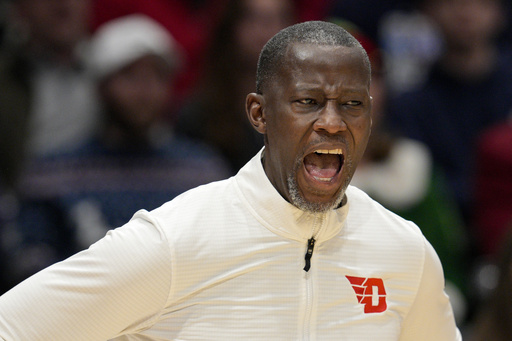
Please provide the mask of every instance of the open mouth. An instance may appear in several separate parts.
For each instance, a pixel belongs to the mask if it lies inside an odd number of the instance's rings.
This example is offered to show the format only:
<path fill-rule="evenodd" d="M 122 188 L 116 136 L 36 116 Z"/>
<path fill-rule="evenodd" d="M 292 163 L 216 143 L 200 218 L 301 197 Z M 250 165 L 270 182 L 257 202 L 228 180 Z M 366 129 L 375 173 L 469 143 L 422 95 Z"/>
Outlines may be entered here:
<path fill-rule="evenodd" d="M 341 149 L 319 149 L 307 155 L 304 159 L 305 168 L 311 177 L 320 182 L 331 182 L 340 172 L 344 162 L 344 156 Z"/>

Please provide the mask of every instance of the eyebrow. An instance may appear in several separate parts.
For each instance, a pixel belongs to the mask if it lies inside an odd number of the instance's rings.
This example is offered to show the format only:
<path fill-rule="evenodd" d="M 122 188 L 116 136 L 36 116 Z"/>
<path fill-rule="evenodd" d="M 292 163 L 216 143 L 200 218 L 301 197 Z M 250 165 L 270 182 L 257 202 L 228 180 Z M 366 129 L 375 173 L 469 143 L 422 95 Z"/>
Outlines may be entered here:
<path fill-rule="evenodd" d="M 296 87 L 295 86 L 295 91 L 301 92 L 302 91 L 323 91 L 322 87 L 320 86 L 310 86 L 306 85 L 302 86 L 300 85 Z M 342 89 L 343 94 L 358 94 L 362 92 L 367 92 L 368 88 L 364 86 L 359 88 L 354 88 Z"/>

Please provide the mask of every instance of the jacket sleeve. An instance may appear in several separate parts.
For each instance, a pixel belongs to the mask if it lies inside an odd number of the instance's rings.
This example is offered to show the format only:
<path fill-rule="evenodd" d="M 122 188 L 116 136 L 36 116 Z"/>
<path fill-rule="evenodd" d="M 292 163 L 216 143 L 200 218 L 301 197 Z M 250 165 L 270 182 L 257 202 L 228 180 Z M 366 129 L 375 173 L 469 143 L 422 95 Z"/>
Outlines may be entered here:
<path fill-rule="evenodd" d="M 87 249 L 34 275 L 0 297 L 0 340 L 54 340 L 105 340 L 119 335 L 134 333 L 151 324 L 159 315 L 167 300 L 169 292 L 171 268 L 170 264 L 169 245 L 162 232 L 158 227 L 142 218 L 135 218 L 126 225 L 110 232 L 102 239 Z"/>
<path fill-rule="evenodd" d="M 458 341 L 463 339 L 456 325 L 452 308 L 449 299 L 444 290 L 444 277 L 441 263 L 435 251 L 428 241 L 425 240 L 425 253 L 423 271 L 416 298 L 402 325 L 402 330 L 400 341 L 418 341 L 422 340 L 427 341 L 431 340 L 442 341 Z"/>

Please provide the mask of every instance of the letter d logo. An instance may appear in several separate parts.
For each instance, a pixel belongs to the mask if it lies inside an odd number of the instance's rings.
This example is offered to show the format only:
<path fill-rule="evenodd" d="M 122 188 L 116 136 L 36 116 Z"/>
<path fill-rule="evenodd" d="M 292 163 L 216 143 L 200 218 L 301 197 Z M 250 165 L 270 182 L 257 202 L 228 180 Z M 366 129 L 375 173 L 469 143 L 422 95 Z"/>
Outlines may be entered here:
<path fill-rule="evenodd" d="M 364 313 L 379 313 L 384 312 L 387 308 L 385 287 L 382 279 L 378 278 L 367 278 L 351 276 L 346 276 L 352 286 L 357 298 L 358 302 L 364 305 Z"/>

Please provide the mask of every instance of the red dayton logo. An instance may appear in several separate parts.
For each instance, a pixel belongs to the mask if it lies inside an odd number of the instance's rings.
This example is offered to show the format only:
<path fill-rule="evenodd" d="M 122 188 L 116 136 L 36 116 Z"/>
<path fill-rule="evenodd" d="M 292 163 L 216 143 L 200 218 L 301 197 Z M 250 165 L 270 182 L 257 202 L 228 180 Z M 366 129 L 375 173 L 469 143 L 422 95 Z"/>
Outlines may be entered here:
<path fill-rule="evenodd" d="M 387 309 L 386 296 L 383 280 L 379 278 L 367 278 L 351 276 L 346 276 L 355 292 L 358 302 L 364 305 L 364 313 L 378 313 L 383 312 Z"/>

